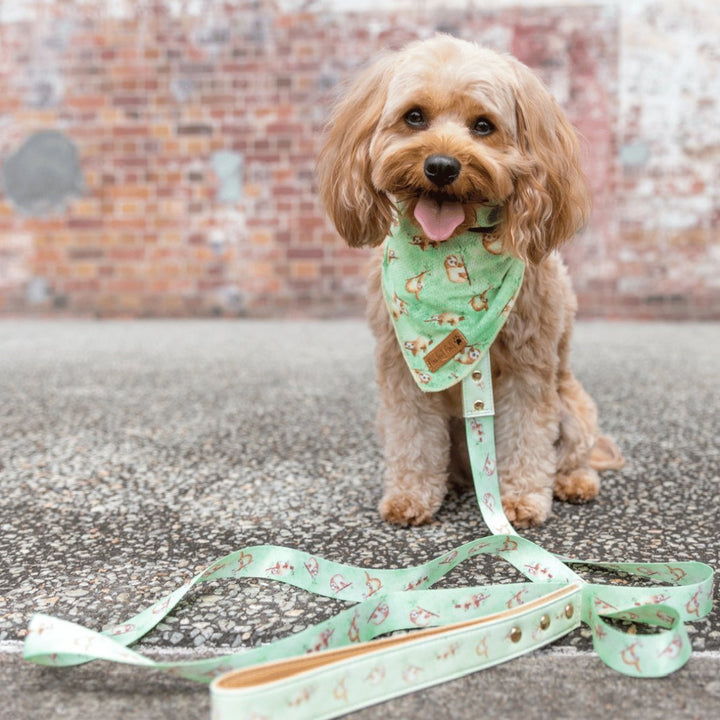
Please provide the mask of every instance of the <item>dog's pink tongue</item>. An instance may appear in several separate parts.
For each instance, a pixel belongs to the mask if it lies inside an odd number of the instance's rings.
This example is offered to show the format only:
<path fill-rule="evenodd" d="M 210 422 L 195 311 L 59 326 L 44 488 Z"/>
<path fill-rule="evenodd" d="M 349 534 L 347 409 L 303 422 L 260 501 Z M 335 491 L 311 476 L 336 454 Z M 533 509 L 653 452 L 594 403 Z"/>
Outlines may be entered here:
<path fill-rule="evenodd" d="M 429 239 L 433 241 L 443 241 L 448 239 L 465 218 L 465 214 L 462 204 L 458 202 L 447 202 L 439 203 L 428 197 L 421 197 L 416 206 L 414 213 L 416 219 Z"/>

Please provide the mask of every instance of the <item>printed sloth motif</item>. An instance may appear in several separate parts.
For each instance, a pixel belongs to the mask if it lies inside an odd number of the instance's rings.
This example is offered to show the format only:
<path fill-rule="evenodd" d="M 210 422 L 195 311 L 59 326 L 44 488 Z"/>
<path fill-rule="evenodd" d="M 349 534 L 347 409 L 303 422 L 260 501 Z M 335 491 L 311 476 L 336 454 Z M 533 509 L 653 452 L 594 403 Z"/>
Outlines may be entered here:
<path fill-rule="evenodd" d="M 421 235 L 415 235 L 411 238 L 410 243 L 412 245 L 418 247 L 423 251 L 427 250 L 428 247 L 432 247 L 434 249 L 438 248 L 440 244 L 440 241 L 433 241 Z"/>
<path fill-rule="evenodd" d="M 433 617 L 440 617 L 437 613 L 430 611 L 418 606 L 412 610 L 409 615 L 409 618 L 412 623 L 420 627 L 425 627 L 429 625 Z"/>
<path fill-rule="evenodd" d="M 459 323 L 465 319 L 464 317 L 452 312 L 444 312 L 432 316 L 424 322 L 429 323 L 436 323 L 439 325 L 447 324 L 453 327 L 457 327 Z"/>
<path fill-rule="evenodd" d="M 386 675 L 386 671 L 384 667 L 380 666 L 375 666 L 371 671 L 365 679 L 365 680 L 373 685 L 378 685 L 382 683 Z"/>
<path fill-rule="evenodd" d="M 480 358 L 482 354 L 480 349 L 474 346 L 468 346 L 464 351 L 455 357 L 455 361 L 467 365 L 474 365 Z"/>
<path fill-rule="evenodd" d="M 376 625 L 380 625 L 386 620 L 390 613 L 390 609 L 386 602 L 381 602 L 373 611 L 369 617 L 367 621 Z"/>
<path fill-rule="evenodd" d="M 393 296 L 391 312 L 395 319 L 397 319 L 403 315 L 408 315 L 408 307 L 407 303 L 397 296 L 396 292 Z"/>
<path fill-rule="evenodd" d="M 417 300 L 419 300 L 420 293 L 424 288 L 424 279 L 428 272 L 424 271 L 417 275 L 408 279 L 405 284 L 405 290 L 410 294 L 414 295 Z"/>
<path fill-rule="evenodd" d="M 453 254 L 446 257 L 444 265 L 448 279 L 452 282 L 460 284 L 470 282 L 468 272 L 463 258 Z"/>
<path fill-rule="evenodd" d="M 472 418 L 470 422 L 470 426 L 476 438 L 476 440 L 479 444 L 483 443 L 485 435 L 483 423 L 478 421 L 476 418 Z"/>
<path fill-rule="evenodd" d="M 420 354 L 425 354 L 429 348 L 433 344 L 433 340 L 422 336 L 418 336 L 413 340 L 404 342 L 404 347 L 408 350 L 412 352 L 413 356 L 417 356 Z"/>
<path fill-rule="evenodd" d="M 414 372 L 419 382 L 423 384 L 429 384 L 432 380 L 432 376 L 427 372 L 421 371 L 416 369 Z"/>
<path fill-rule="evenodd" d="M 477 312 L 487 311 L 489 309 L 489 305 L 487 297 L 487 293 L 489 292 L 490 288 L 489 288 L 479 294 L 475 295 L 471 298 L 469 303 L 473 310 Z"/>

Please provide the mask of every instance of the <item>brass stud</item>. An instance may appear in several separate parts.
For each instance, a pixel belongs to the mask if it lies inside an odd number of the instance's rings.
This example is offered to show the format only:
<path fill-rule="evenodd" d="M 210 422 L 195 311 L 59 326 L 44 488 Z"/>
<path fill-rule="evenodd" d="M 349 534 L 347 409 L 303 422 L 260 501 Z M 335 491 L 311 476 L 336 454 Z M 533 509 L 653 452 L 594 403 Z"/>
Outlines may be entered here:
<path fill-rule="evenodd" d="M 479 383 L 482 379 L 482 372 L 478 370 L 474 370 L 472 374 L 472 378 L 475 382 Z"/>
<path fill-rule="evenodd" d="M 511 630 L 509 635 L 510 639 L 513 643 L 517 643 L 521 640 L 522 636 L 522 631 L 519 627 L 515 626 Z"/>
<path fill-rule="evenodd" d="M 550 625 L 551 621 L 549 615 L 546 614 L 541 617 L 540 622 L 540 629 L 544 631 L 548 629 Z"/>
<path fill-rule="evenodd" d="M 484 403 L 482 400 L 479 400 L 475 401 L 473 406 L 474 410 L 479 411 L 484 409 Z"/>
<path fill-rule="evenodd" d="M 571 619 L 573 617 L 575 608 L 573 604 L 569 604 L 565 606 L 564 611 L 565 616 L 567 619 Z"/>

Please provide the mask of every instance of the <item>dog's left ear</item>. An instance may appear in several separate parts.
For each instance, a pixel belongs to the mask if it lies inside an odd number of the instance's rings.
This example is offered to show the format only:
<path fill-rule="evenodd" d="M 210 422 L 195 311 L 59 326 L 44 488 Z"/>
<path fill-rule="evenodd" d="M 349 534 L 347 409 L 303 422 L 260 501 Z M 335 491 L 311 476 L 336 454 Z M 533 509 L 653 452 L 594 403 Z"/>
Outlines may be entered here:
<path fill-rule="evenodd" d="M 370 144 L 386 100 L 388 83 L 394 64 L 392 54 L 381 58 L 363 72 L 349 87 L 334 109 L 318 160 L 317 171 L 321 199 L 338 232 L 350 246 L 378 245 L 386 238 L 392 218 L 392 204 L 386 196 L 378 192 L 371 179 Z"/>
<path fill-rule="evenodd" d="M 575 131 L 556 102 L 533 72 L 519 61 L 514 61 L 519 87 L 516 96 L 517 141 L 519 149 L 527 163 L 526 170 L 516 177 L 514 191 L 505 204 L 505 215 L 511 252 L 532 264 L 538 263 L 554 249 L 571 238 L 586 223 L 590 209 L 589 192 L 586 179 L 581 168 L 579 142 Z"/>

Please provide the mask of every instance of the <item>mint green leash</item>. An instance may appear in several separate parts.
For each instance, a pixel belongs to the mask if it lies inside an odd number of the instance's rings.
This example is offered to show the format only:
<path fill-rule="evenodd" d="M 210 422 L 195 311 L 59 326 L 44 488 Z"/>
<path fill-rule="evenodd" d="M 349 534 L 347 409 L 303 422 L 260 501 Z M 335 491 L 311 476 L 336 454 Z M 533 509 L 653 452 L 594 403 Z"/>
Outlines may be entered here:
<path fill-rule="evenodd" d="M 404 569 L 361 568 L 338 563 L 289 548 L 267 545 L 244 548 L 219 559 L 180 588 L 128 620 L 100 632 L 39 613 L 30 620 L 23 656 L 36 664 L 65 667 L 100 659 L 152 668 L 211 685 L 212 720 L 309 719 L 331 718 L 508 660 L 561 638 L 584 622 L 590 627 L 596 652 L 605 663 L 624 674 L 643 678 L 667 675 L 683 666 L 692 652 L 685 623 L 706 616 L 712 608 L 713 569 L 699 562 L 624 564 L 591 563 L 560 558 L 516 534 L 502 510 L 495 460 L 492 393 L 489 359 L 487 352 L 462 383 L 469 449 L 480 510 L 493 534 L 448 551 L 424 564 Z M 198 584 L 223 578 L 270 578 L 317 594 L 354 603 L 332 618 L 273 643 L 214 658 L 179 662 L 157 662 L 127 647 L 156 627 Z M 529 582 L 434 590 L 428 589 L 455 567 L 482 554 L 501 556 L 528 578 Z M 578 564 L 618 574 L 625 584 L 632 576 L 645 581 L 637 586 L 587 583 L 568 566 Z M 654 628 L 654 633 L 625 632 L 616 621 Z M 375 640 L 382 635 L 410 628 L 417 631 Z"/>

